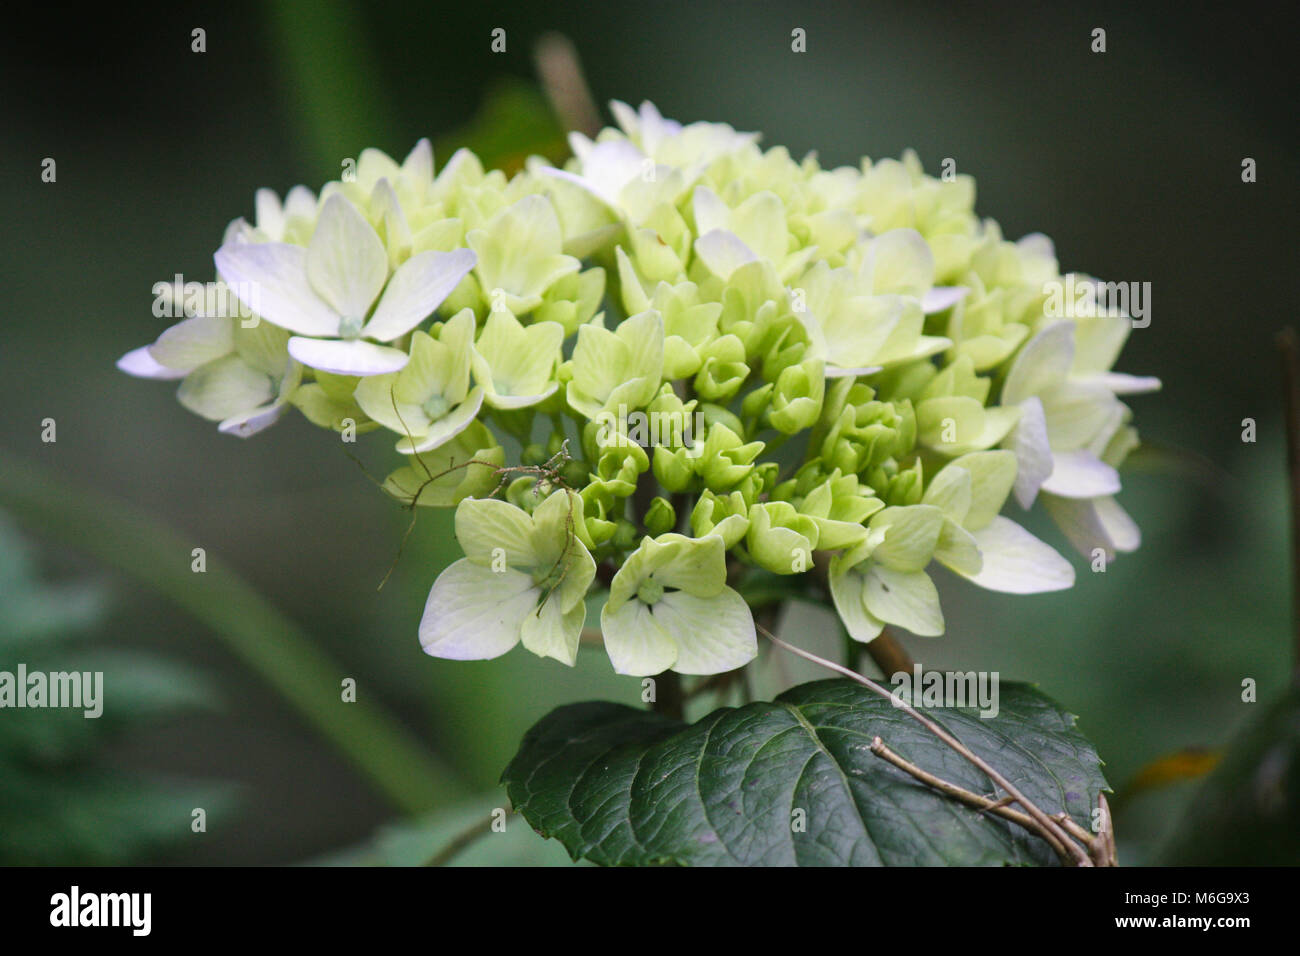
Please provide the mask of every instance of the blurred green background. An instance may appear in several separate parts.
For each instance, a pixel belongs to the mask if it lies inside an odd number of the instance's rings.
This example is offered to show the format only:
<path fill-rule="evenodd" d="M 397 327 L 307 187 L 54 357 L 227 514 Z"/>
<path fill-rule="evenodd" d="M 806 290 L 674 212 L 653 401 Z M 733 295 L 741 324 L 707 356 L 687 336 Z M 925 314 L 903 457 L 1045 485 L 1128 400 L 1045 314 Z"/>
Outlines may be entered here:
<path fill-rule="evenodd" d="M 275 863 L 310 859 L 418 861 L 489 808 L 505 804 L 494 783 L 526 727 L 558 703 L 596 697 L 635 702 L 638 682 L 614 677 L 600 651 L 587 652 L 573 672 L 518 651 L 492 663 L 444 663 L 421 654 L 414 632 L 429 584 L 452 554 L 447 516 L 424 513 L 390 582 L 377 594 L 408 518 L 330 440 L 295 416 L 248 442 L 223 436 L 174 402 L 169 386 L 131 380 L 112 367 L 118 356 L 158 335 L 150 287 L 176 273 L 206 279 L 226 222 L 251 212 L 256 187 L 319 186 L 367 145 L 402 156 L 420 135 L 433 136 L 441 162 L 459 142 L 506 161 L 532 149 L 563 149 L 536 89 L 531 48 L 547 29 L 574 41 L 597 101 L 651 99 L 671 118 L 723 120 L 833 165 L 915 149 L 932 172 L 947 156 L 978 181 L 978 207 L 1013 237 L 1040 230 L 1054 238 L 1062 268 L 1153 284 L 1152 325 L 1133 334 L 1120 369 L 1163 378 L 1163 392 L 1133 400 L 1142 435 L 1165 453 L 1134 456 L 1121 500 L 1144 528 L 1144 548 L 1095 576 L 1082 566 L 1073 592 L 1024 598 L 986 594 L 950 578 L 941 582 L 949 635 L 904 642 L 928 666 L 1000 671 L 1004 679 L 1031 679 L 1079 715 L 1118 788 L 1152 760 L 1184 748 L 1220 748 L 1256 707 L 1240 702 L 1241 679 L 1255 678 L 1264 702 L 1280 695 L 1289 669 L 1285 480 L 1275 330 L 1294 320 L 1296 85 L 1287 32 L 1253 9 L 1170 15 L 1101 4 L 1079 14 L 1036 5 L 852 4 L 366 4 L 273 2 L 191 7 L 148 5 L 99 16 L 38 12 L 0 37 L 6 86 L 0 248 L 6 327 L 0 339 L 0 481 L 39 578 L 99 594 L 99 621 L 76 621 L 83 644 L 157 659 L 165 707 L 64 757 L 35 754 L 55 788 L 89 763 L 123 781 L 167 780 L 176 829 L 79 857 L 191 863 Z M 284 618 L 244 617 L 245 643 L 297 626 L 337 701 L 337 681 L 355 677 L 361 704 L 382 706 L 418 745 L 408 802 L 436 811 L 419 833 L 385 830 L 377 842 L 350 852 L 403 812 L 237 653 L 202 614 L 179 609 L 139 553 L 188 576 L 192 546 L 236 573 Z M 1195 785 L 1186 781 L 1126 799 L 1116 819 L 1124 862 L 1147 860 Z M 514 821 L 508 841 L 487 840 L 464 860 L 554 862 L 565 856 Z M 215 578 L 191 580 L 196 604 L 233 620 L 243 608 Z M 830 634 L 828 619 L 799 610 L 786 621 L 787 634 L 815 643 Z M 84 489 L 114 498 L 164 526 L 112 521 Z M 1 839 L 0 862 L 40 857 L 20 840 Z M 315 671 L 286 659 L 264 663 L 288 681 Z M 211 800 L 207 833 L 191 833 L 188 810 Z M 386 450 L 362 439 L 363 455 L 380 470 Z M 1258 183 L 1241 183 L 1242 158 L 1258 160 Z M 1107 29 L 1107 53 L 1090 53 L 1090 32 Z M 1242 419 L 1257 419 L 1259 442 L 1242 443 Z M 41 443 L 42 419 L 57 420 L 58 442 Z M 793 28 L 807 30 L 807 53 L 790 52 Z M 57 183 L 40 182 L 43 158 L 57 160 Z M 506 29 L 507 52 L 490 53 L 490 32 Z M 190 52 L 193 28 L 206 30 L 206 53 Z M 0 827 L 23 827 L 21 815 L 0 816 Z M 1030 527 L 1065 548 L 1053 529 Z M 790 678 L 817 676 L 787 663 Z M 50 609 L 52 635 L 67 630 Z"/>

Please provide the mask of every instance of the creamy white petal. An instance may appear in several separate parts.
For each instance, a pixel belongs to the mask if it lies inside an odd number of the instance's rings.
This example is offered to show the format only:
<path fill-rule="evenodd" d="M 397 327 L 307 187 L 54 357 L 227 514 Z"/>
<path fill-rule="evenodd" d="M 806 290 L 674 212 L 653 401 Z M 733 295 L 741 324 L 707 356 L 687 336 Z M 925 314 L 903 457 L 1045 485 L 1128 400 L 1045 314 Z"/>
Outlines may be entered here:
<path fill-rule="evenodd" d="M 1051 474 L 1041 485 L 1042 491 L 1068 498 L 1090 498 L 1116 494 L 1121 488 L 1119 473 L 1113 468 L 1099 459 L 1089 451 L 1081 449 L 1074 451 L 1053 453 L 1053 468 Z"/>
<path fill-rule="evenodd" d="M 988 589 L 1007 593 L 1026 594 L 1067 589 L 1075 583 L 1074 567 L 1052 548 L 1009 519 L 999 515 L 987 526 L 974 534 L 984 564 L 978 574 L 966 575 L 973 583 Z"/>
<path fill-rule="evenodd" d="M 1031 507 L 1043 483 L 1053 470 L 1053 456 L 1047 432 L 1046 419 L 1041 401 L 1035 396 L 1021 402 L 1022 417 L 1002 445 L 1015 453 L 1017 461 L 1017 472 L 1014 487 L 1014 494 L 1021 507 L 1027 509 Z"/>
<path fill-rule="evenodd" d="M 1103 552 L 1108 562 L 1114 559 L 1117 552 L 1128 552 L 1136 550 L 1140 546 L 1141 536 L 1138 526 L 1113 497 L 1090 499 L 1069 499 L 1046 494 L 1043 498 L 1045 510 L 1076 549 L 1086 559 L 1091 561 L 1097 548 Z"/>
<path fill-rule="evenodd" d="M 339 316 L 311 287 L 306 274 L 306 249 L 282 243 L 237 243 L 222 246 L 213 256 L 217 270 L 226 283 L 238 289 L 251 289 L 256 302 L 245 303 L 264 319 L 288 331 L 302 335 L 334 335 L 338 330 Z"/>
<path fill-rule="evenodd" d="M 695 189 L 693 196 L 693 212 L 696 223 L 696 233 L 701 236 L 715 230 L 728 230 L 731 210 L 713 191 L 702 185 Z"/>
<path fill-rule="evenodd" d="M 1080 376 L 1076 380 L 1085 385 L 1099 385 L 1117 395 L 1131 395 L 1152 393 L 1160 390 L 1162 386 L 1161 380 L 1153 376 L 1135 376 L 1122 373 L 1108 372 L 1085 376 Z"/>
<path fill-rule="evenodd" d="M 729 278 L 734 271 L 741 266 L 757 260 L 757 255 L 734 234 L 725 230 L 715 229 L 699 237 L 694 244 L 695 251 L 699 257 L 711 271 L 724 280 Z"/>
<path fill-rule="evenodd" d="M 367 376 L 395 372 L 405 367 L 409 359 L 407 353 L 397 349 L 359 340 L 347 341 L 332 339 L 318 339 L 295 336 L 288 340 L 288 351 L 293 358 L 309 367 L 341 375 Z"/>
<path fill-rule="evenodd" d="M 425 251 L 413 256 L 395 272 L 364 331 L 366 337 L 385 342 L 398 338 L 408 332 L 434 312 L 474 266 L 477 260 L 475 255 L 470 249 L 458 249 L 452 252 Z"/>
<path fill-rule="evenodd" d="M 336 193 L 326 201 L 306 252 L 305 260 L 307 277 L 316 293 L 329 304 L 339 316 L 364 319 L 383 286 L 388 274 L 388 256 L 377 234 L 357 209 L 343 196 Z"/>
<path fill-rule="evenodd" d="M 596 144 L 582 160 L 582 176 L 589 184 L 592 191 L 614 206 L 618 205 L 622 188 L 638 175 L 646 159 L 645 154 L 633 144 L 625 140 L 612 140 Z"/>
<path fill-rule="evenodd" d="M 273 403 L 223 420 L 218 427 L 220 432 L 246 438 L 258 433 L 276 423 L 289 407 L 287 402 L 278 400 Z"/>
<path fill-rule="evenodd" d="M 430 592 L 419 628 L 420 643 L 427 654 L 437 657 L 456 660 L 481 660 L 499 657 L 519 643 L 523 618 L 534 611 L 539 595 L 529 575 L 509 570 L 498 572 L 461 558 L 441 573 Z"/>
<path fill-rule="evenodd" d="M 845 368 L 828 365 L 825 370 L 825 377 L 830 378 L 847 377 L 851 376 L 855 377 L 873 374 L 882 370 L 882 366 L 850 368 Z"/>
<path fill-rule="evenodd" d="M 921 301 L 923 311 L 927 314 L 932 314 L 944 311 L 957 303 L 969 293 L 969 288 L 961 286 L 951 287 L 934 287 L 925 293 Z"/>
<path fill-rule="evenodd" d="M 1059 321 L 1047 326 L 1030 340 L 1015 358 L 1003 386 L 1002 399 L 1003 404 L 1018 403 L 1029 397 L 1060 386 L 1066 379 L 1074 354 L 1073 332 L 1074 324 L 1068 321 Z"/>
<path fill-rule="evenodd" d="M 118 369 L 135 377 L 159 380 L 173 380 L 184 378 L 190 371 L 185 369 L 174 369 L 160 364 L 150 355 L 149 346 L 142 346 L 123 355 L 116 363 Z"/>

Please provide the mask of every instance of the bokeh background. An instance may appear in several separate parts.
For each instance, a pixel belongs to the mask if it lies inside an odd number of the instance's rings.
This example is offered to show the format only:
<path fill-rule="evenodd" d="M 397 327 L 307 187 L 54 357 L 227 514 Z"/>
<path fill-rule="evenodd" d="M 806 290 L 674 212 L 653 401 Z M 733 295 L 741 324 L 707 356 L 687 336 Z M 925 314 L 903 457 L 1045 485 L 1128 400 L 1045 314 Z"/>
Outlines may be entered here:
<path fill-rule="evenodd" d="M 1168 8 L 931 3 L 365 4 L 278 2 L 190 6 L 151 4 L 99 14 L 42 9 L 4 30 L 0 268 L 4 305 L 0 349 L 0 663 L 105 660 L 111 696 L 103 723 L 0 714 L 0 862 L 278 863 L 311 860 L 417 862 L 505 798 L 495 782 L 525 729 L 558 703 L 595 697 L 635 702 L 637 681 L 615 677 L 598 650 L 571 671 L 519 651 L 493 663 L 443 663 L 421 654 L 414 632 L 429 584 L 453 553 L 447 515 L 423 514 L 388 585 L 377 592 L 408 519 L 329 438 L 296 417 L 247 442 L 224 436 L 177 405 L 168 385 L 130 380 L 112 362 L 159 332 L 150 287 L 176 273 L 206 279 L 226 222 L 251 212 L 256 187 L 320 186 L 367 145 L 402 156 L 420 135 L 433 136 L 440 161 L 465 142 L 506 164 L 534 151 L 563 156 L 563 137 L 539 92 L 531 50 L 540 34 L 556 29 L 574 41 L 597 101 L 651 99 L 671 118 L 723 120 L 833 165 L 915 149 L 932 172 L 947 156 L 978 181 L 978 208 L 1013 237 L 1040 230 L 1054 238 L 1062 267 L 1153 285 L 1151 326 L 1133 333 L 1119 368 L 1164 379 L 1163 392 L 1133 401 L 1148 450 L 1133 457 L 1121 499 L 1145 531 L 1142 550 L 1058 594 L 1016 599 L 942 581 L 948 636 L 904 641 L 925 664 L 1032 680 L 1079 715 L 1121 797 L 1116 819 L 1125 863 L 1152 860 L 1199 782 L 1193 777 L 1259 707 L 1241 702 L 1241 680 L 1256 679 L 1262 702 L 1280 697 L 1291 669 L 1284 457 L 1276 330 L 1295 319 L 1296 81 L 1288 33 L 1265 10 Z M 485 840 L 462 861 L 560 863 L 566 856 L 515 821 L 508 839 Z M 408 782 L 397 797 L 347 754 L 387 742 L 370 718 L 402 737 L 387 772 Z M 831 633 L 828 619 L 800 611 L 786 619 L 786 633 L 814 643 Z M 189 575 L 190 548 L 204 547 L 220 574 Z M 357 680 L 358 705 L 338 704 L 338 681 Z M 362 440 L 364 458 L 382 470 L 386 448 Z M 191 832 L 191 808 L 208 808 L 207 833 Z M 1090 52 L 1092 28 L 1107 29 L 1107 52 Z M 506 29 L 507 52 L 490 53 L 490 32 Z M 1242 158 L 1257 160 L 1258 182 L 1242 183 Z M 807 53 L 790 52 L 793 28 L 807 31 Z M 43 158 L 57 160 L 57 182 L 40 181 Z M 193 28 L 206 30 L 206 53 L 190 52 Z M 40 441 L 44 418 L 57 421 L 57 443 Z M 1244 418 L 1256 420 L 1258 441 L 1242 442 Z M 816 676 L 786 664 L 788 679 Z"/>

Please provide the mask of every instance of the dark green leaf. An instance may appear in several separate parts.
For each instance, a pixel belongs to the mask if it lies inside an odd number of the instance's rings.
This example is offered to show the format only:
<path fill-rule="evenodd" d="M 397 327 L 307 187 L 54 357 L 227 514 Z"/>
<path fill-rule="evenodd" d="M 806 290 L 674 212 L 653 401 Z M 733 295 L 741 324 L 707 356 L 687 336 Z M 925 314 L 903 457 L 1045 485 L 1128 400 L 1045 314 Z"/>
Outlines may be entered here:
<path fill-rule="evenodd" d="M 573 856 L 606 865 L 943 865 L 1053 864 L 1057 860 L 1047 844 L 1010 823 L 945 797 L 874 755 L 869 748 L 875 736 L 919 767 L 978 794 L 994 792 L 988 778 L 889 702 L 850 680 L 827 680 L 795 687 L 773 701 L 721 709 L 688 726 L 642 710 L 597 701 L 558 708 L 531 729 L 503 776 L 512 803 L 540 834 L 560 840 Z M 1027 684 L 1001 684 L 999 715 L 984 720 L 972 709 L 932 708 L 928 712 L 1048 813 L 1066 812 L 1087 829 L 1100 791 L 1108 789 L 1095 750 L 1074 728 L 1074 718 Z"/>

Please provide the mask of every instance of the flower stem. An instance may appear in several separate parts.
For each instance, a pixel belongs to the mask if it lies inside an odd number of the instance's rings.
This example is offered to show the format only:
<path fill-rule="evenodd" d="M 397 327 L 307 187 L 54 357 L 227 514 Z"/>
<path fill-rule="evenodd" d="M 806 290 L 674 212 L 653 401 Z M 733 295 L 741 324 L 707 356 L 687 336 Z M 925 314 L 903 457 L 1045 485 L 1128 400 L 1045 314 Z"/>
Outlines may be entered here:
<path fill-rule="evenodd" d="M 680 675 L 673 671 L 666 671 L 654 677 L 655 685 L 655 695 L 652 707 L 654 712 L 678 721 L 684 720 L 684 695 Z"/>

